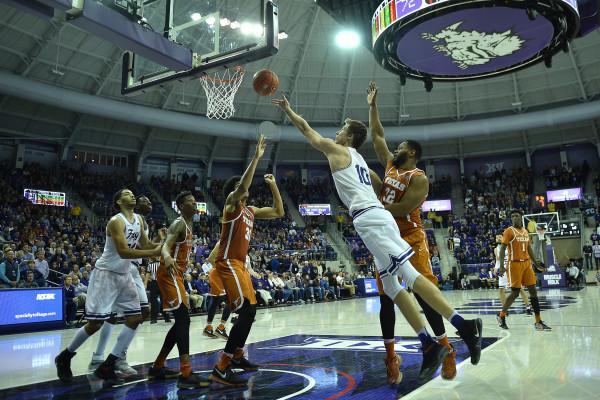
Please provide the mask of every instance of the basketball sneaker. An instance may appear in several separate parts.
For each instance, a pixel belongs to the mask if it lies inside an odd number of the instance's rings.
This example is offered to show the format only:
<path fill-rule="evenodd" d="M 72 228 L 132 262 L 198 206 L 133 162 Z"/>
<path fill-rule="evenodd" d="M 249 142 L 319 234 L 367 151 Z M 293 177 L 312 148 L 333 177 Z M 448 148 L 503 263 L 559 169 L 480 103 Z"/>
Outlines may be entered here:
<path fill-rule="evenodd" d="M 445 346 L 441 345 L 438 343 L 433 343 L 424 348 L 422 348 L 423 352 L 423 360 L 421 368 L 419 375 L 419 379 L 424 380 L 429 380 L 441 365 L 444 359 L 449 352 L 449 349 Z"/>
<path fill-rule="evenodd" d="M 90 372 L 94 372 L 104 361 L 104 359 L 99 359 L 92 357 L 92 359 L 89 364 L 88 367 L 88 371 Z"/>
<path fill-rule="evenodd" d="M 535 323 L 535 329 L 539 331 L 551 331 L 552 329 L 552 328 L 548 326 L 542 321 Z"/>
<path fill-rule="evenodd" d="M 212 328 L 209 324 L 203 331 L 203 335 L 208 337 L 211 338 L 215 338 L 217 337 L 214 333 Z"/>
<path fill-rule="evenodd" d="M 235 387 L 247 386 L 247 380 L 241 378 L 234 373 L 230 367 L 228 367 L 222 372 L 216 365 L 212 372 L 208 377 L 209 381 L 215 382 L 223 385 Z"/>
<path fill-rule="evenodd" d="M 506 323 L 506 317 L 502 317 L 498 312 L 497 317 L 497 321 L 499 325 L 500 328 L 507 330 L 509 329 Z"/>
<path fill-rule="evenodd" d="M 456 376 L 457 372 L 456 367 L 456 351 L 452 345 L 450 345 L 451 348 L 446 356 L 443 361 L 441 373 L 441 377 L 446 380 L 453 380 Z"/>
<path fill-rule="evenodd" d="M 202 378 L 198 375 L 193 373 L 188 376 L 189 377 L 184 377 L 180 374 L 177 381 L 177 387 L 180 389 L 191 389 L 206 388 L 210 386 L 210 381 Z"/>
<path fill-rule="evenodd" d="M 73 376 L 71 369 L 71 359 L 75 356 L 75 352 L 72 353 L 65 349 L 55 358 L 55 365 L 57 369 L 57 375 L 61 382 L 66 383 L 71 383 Z"/>
<path fill-rule="evenodd" d="M 179 377 L 180 373 L 179 371 L 174 370 L 164 367 L 159 368 L 151 367 L 148 372 L 148 380 L 163 380 L 174 379 Z"/>
<path fill-rule="evenodd" d="M 398 384 L 402 381 L 403 375 L 401 371 L 400 372 L 400 367 L 402 359 L 398 354 L 394 354 L 394 357 L 390 358 L 385 358 L 384 360 L 386 365 L 387 377 L 387 382 L 389 385 Z"/>
<path fill-rule="evenodd" d="M 214 335 L 222 338 L 223 339 L 227 340 L 229 337 L 224 326 L 220 324 L 214 332 Z"/>
<path fill-rule="evenodd" d="M 470 353 L 471 363 L 473 365 L 478 365 L 481 355 L 481 351 L 482 333 L 483 327 L 482 320 L 479 318 L 471 320 L 465 320 L 463 326 L 459 330 L 459 334 L 468 348 Z"/>
<path fill-rule="evenodd" d="M 526 315 L 531 316 L 533 316 L 532 308 L 531 305 L 528 305 L 526 308 Z"/>
<path fill-rule="evenodd" d="M 106 381 L 110 381 L 111 383 L 116 384 L 124 382 L 125 381 L 116 374 L 115 364 L 111 365 L 105 361 L 94 371 L 94 375 L 98 378 L 102 379 Z"/>
<path fill-rule="evenodd" d="M 120 358 L 115 361 L 115 371 L 121 374 L 126 375 L 135 375 L 138 373 L 135 369 L 130 366 L 126 360 L 126 358 Z"/>

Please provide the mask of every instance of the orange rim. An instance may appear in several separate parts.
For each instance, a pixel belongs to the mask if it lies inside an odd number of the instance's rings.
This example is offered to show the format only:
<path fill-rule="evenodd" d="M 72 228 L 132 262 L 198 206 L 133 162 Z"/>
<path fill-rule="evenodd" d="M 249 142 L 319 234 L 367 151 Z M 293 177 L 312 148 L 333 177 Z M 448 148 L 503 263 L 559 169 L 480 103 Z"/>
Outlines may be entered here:
<path fill-rule="evenodd" d="M 229 84 L 235 82 L 236 82 L 242 79 L 245 72 L 244 68 L 240 66 L 237 66 L 231 69 L 236 71 L 235 72 L 241 74 L 236 77 L 237 78 L 225 80 L 210 76 L 207 74 L 199 78 L 202 80 L 209 81 L 214 83 L 225 84 Z"/>

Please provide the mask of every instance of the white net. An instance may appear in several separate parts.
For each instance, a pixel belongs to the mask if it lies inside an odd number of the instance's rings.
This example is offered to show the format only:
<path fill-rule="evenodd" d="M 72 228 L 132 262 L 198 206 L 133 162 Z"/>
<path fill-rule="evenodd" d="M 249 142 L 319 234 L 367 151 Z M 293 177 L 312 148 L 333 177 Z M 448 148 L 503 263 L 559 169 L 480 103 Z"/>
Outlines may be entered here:
<path fill-rule="evenodd" d="M 238 66 L 234 68 L 218 72 L 213 73 L 212 76 L 206 75 L 201 77 L 200 81 L 207 97 L 207 117 L 213 119 L 227 119 L 233 116 L 235 112 L 234 99 L 235 95 L 241 84 L 245 71 L 243 68 Z"/>

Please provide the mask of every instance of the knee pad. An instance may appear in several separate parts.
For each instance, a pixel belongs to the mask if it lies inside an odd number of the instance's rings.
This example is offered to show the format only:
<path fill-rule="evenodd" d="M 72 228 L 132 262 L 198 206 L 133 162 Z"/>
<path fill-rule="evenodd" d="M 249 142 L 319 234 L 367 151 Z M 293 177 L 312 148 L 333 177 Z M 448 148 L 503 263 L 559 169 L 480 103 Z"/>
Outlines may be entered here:
<path fill-rule="evenodd" d="M 388 275 L 381 277 L 381 280 L 385 294 L 393 301 L 395 299 L 402 289 L 398 279 L 397 275 Z"/>

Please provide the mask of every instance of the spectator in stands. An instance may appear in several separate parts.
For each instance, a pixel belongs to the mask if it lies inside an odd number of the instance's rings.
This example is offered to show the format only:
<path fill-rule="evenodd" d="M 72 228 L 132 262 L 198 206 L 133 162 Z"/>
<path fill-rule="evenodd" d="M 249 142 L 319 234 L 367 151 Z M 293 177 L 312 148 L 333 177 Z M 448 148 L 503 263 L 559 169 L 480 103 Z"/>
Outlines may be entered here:
<path fill-rule="evenodd" d="M 583 248 L 583 252 L 585 261 L 585 267 L 588 271 L 593 269 L 592 257 L 593 259 L 593 250 L 590 241 L 587 241 L 585 246 L 584 244 Z"/>
<path fill-rule="evenodd" d="M 15 254 L 12 248 L 5 248 L 4 253 L 5 260 L 0 264 L 0 287 L 7 288 L 16 288 L 20 277 L 20 273 L 18 260 L 15 258 Z"/>
<path fill-rule="evenodd" d="M 599 270 L 600 268 L 600 243 L 597 243 L 593 245 L 592 248 L 594 255 L 595 264 L 596 270 Z"/>
<path fill-rule="evenodd" d="M 75 295 L 75 289 L 72 283 L 72 278 L 69 274 L 64 277 L 64 285 L 63 287 L 65 303 L 66 303 L 66 323 L 70 326 L 72 326 L 73 322 L 76 318 L 76 314 L 78 305 Z"/>
<path fill-rule="evenodd" d="M 288 273 L 284 273 L 283 275 L 284 279 L 285 289 L 291 291 L 292 295 L 292 298 L 294 302 L 298 302 L 300 299 L 300 290 L 297 286 L 296 283 L 295 276 Z"/>
<path fill-rule="evenodd" d="M 579 288 L 579 276 L 580 272 L 578 267 L 577 267 L 575 262 L 572 258 L 570 261 L 569 267 L 567 269 L 567 273 L 568 287 L 572 284 Z"/>
<path fill-rule="evenodd" d="M 41 288 L 46 286 L 46 281 L 49 275 L 49 266 L 47 261 L 45 258 L 45 254 L 44 249 L 39 249 L 37 253 L 37 257 L 35 260 L 35 269 L 39 272 L 42 277 L 41 279 L 35 278 Z M 43 283 L 42 280 L 40 280 L 43 279 Z"/>
<path fill-rule="evenodd" d="M 33 271 L 29 270 L 27 270 L 25 276 L 26 274 L 26 278 L 25 280 L 21 280 L 18 284 L 18 288 L 37 288 L 39 287 L 37 283 L 36 283 L 34 279 L 34 275 Z"/>
<path fill-rule="evenodd" d="M 26 243 L 27 244 L 23 244 L 21 251 L 22 251 L 22 256 L 19 258 L 23 261 L 26 261 L 34 259 L 34 256 L 32 252 L 31 251 L 31 247 L 30 245 Z"/>
<path fill-rule="evenodd" d="M 490 288 L 489 284 L 488 275 L 484 268 L 481 268 L 479 275 L 480 287 L 480 289 L 484 288 L 488 289 Z"/>
<path fill-rule="evenodd" d="M 190 273 L 186 273 L 185 276 L 184 286 L 190 300 L 190 306 L 192 312 L 198 312 L 201 307 L 202 307 L 204 298 L 202 295 L 201 296 L 192 281 L 192 276 Z"/>
<path fill-rule="evenodd" d="M 329 286 L 332 291 L 333 291 L 334 295 L 334 299 L 338 299 L 341 297 L 341 293 L 340 286 L 338 280 L 337 281 L 338 276 L 336 273 L 332 273 L 329 268 L 327 269 L 329 274 L 328 279 Z"/>
<path fill-rule="evenodd" d="M 273 303 L 273 298 L 271 294 L 271 290 L 270 285 L 267 277 L 266 279 L 266 273 L 263 277 L 259 278 L 256 276 L 251 276 L 253 285 L 257 294 L 257 301 L 264 305 L 269 305 Z"/>
<path fill-rule="evenodd" d="M 347 272 L 341 272 L 340 275 L 341 278 L 341 282 L 340 287 L 346 290 L 348 290 L 350 297 L 354 297 L 356 293 L 356 286 L 355 286 L 353 281 Z"/>
<path fill-rule="evenodd" d="M 77 275 L 72 275 L 72 285 L 75 291 L 75 298 L 78 309 L 84 309 L 87 295 L 87 285 L 82 284 Z"/>
<path fill-rule="evenodd" d="M 80 280 L 81 284 L 86 285 L 84 286 L 89 286 L 89 272 L 86 270 L 85 269 L 82 273 L 82 276 Z"/>
<path fill-rule="evenodd" d="M 25 264 L 25 269 L 21 268 L 20 274 L 21 278 L 21 282 L 27 279 L 27 275 L 29 272 L 33 273 L 34 280 L 39 287 L 46 287 L 46 282 L 41 274 L 35 267 L 35 260 L 30 260 L 24 263 L 21 263 L 21 265 Z"/>

